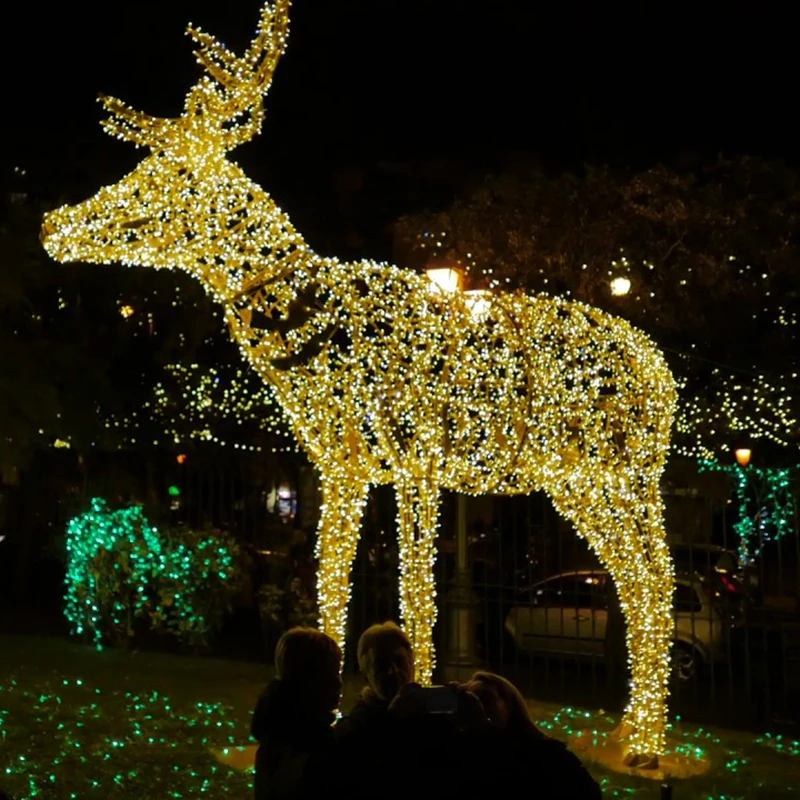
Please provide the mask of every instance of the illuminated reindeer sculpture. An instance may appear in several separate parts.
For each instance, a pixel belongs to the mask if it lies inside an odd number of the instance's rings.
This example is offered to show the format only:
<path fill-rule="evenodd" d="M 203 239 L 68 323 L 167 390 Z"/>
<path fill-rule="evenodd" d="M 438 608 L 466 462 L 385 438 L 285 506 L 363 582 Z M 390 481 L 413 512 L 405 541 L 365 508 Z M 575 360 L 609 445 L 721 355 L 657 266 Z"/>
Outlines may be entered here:
<path fill-rule="evenodd" d="M 434 663 L 432 631 L 436 616 L 433 567 L 440 491 L 507 494 L 544 490 L 611 571 L 626 616 L 632 676 L 631 698 L 624 722 L 628 751 L 636 756 L 657 755 L 664 747 L 673 575 L 663 528 L 659 483 L 667 450 L 676 394 L 671 373 L 653 342 L 626 322 L 588 306 L 551 297 L 498 292 L 484 298 L 478 310 L 468 292 L 445 292 L 417 273 L 370 261 L 348 264 L 315 255 L 269 195 L 245 176 L 227 154 L 259 133 L 264 114 L 262 101 L 287 38 L 289 0 L 265 5 L 256 37 L 246 54 L 239 58 L 203 31 L 189 28 L 206 75 L 190 90 L 181 117 L 159 120 L 111 98 L 100 98 L 111 117 L 103 124 L 109 133 L 152 151 L 130 174 L 79 205 L 57 209 L 46 216 L 41 235 L 53 259 L 182 269 L 199 279 L 222 306 L 232 335 L 244 356 L 274 390 L 301 445 L 321 473 L 323 503 L 318 533 L 320 626 L 342 643 L 345 631 L 351 567 L 356 551 L 362 514 L 370 485 L 393 483 L 397 494 L 402 619 L 414 645 L 420 680 L 429 681 Z"/>

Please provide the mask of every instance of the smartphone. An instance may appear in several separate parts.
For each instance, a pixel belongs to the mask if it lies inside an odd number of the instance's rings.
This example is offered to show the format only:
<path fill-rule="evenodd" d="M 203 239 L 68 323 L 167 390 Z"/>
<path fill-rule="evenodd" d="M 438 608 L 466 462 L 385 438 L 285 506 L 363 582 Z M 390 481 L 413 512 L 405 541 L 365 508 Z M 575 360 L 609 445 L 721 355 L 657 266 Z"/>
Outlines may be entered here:
<path fill-rule="evenodd" d="M 413 696 L 425 709 L 426 713 L 433 714 L 456 714 L 458 707 L 458 696 L 453 688 L 445 686 L 436 686 L 432 687 L 422 687 L 416 688 L 409 692 L 409 697 Z"/>

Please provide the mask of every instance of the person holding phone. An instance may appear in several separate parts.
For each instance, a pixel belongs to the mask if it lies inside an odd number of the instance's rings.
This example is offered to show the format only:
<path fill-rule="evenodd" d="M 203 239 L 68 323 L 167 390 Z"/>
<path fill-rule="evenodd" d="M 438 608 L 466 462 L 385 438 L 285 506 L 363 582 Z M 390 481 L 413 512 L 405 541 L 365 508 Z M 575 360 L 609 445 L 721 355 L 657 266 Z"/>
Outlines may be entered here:
<path fill-rule="evenodd" d="M 357 655 L 359 667 L 366 683 L 357 702 L 347 716 L 337 722 L 333 730 L 333 746 L 314 757 L 306 770 L 304 799 L 315 800 L 325 796 L 346 796 L 349 800 L 406 797 L 404 774 L 407 768 L 407 735 L 396 716 L 390 713 L 390 705 L 402 687 L 414 680 L 414 659 L 412 647 L 406 634 L 392 621 L 369 627 L 358 640 Z"/>
<path fill-rule="evenodd" d="M 347 717 L 338 723 L 335 730 L 336 738 L 340 741 L 349 736 L 362 733 L 381 735 L 389 720 L 388 715 L 390 704 L 402 687 L 414 681 L 415 674 L 414 657 L 410 641 L 404 632 L 392 621 L 370 626 L 360 637 L 357 648 L 357 657 L 360 670 L 366 682 L 360 698 Z"/>

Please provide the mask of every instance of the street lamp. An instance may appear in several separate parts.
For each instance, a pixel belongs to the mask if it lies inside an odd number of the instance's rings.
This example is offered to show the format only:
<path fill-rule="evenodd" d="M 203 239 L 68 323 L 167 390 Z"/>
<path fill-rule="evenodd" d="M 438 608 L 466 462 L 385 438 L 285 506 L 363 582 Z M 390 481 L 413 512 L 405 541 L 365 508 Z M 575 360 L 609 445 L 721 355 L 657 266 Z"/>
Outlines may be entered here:
<path fill-rule="evenodd" d="M 474 319 L 479 320 L 485 319 L 489 311 L 491 300 L 491 291 L 483 289 L 476 289 L 474 290 L 469 290 L 465 292 L 467 305 Z"/>
<path fill-rule="evenodd" d="M 476 618 L 477 600 L 472 588 L 472 577 L 468 554 L 466 507 L 466 496 L 460 493 L 456 497 L 456 571 L 455 580 L 446 597 L 447 617 L 446 623 L 447 639 L 445 673 L 451 680 L 463 680 L 471 674 L 477 664 L 476 649 Z M 462 291 L 465 302 L 474 320 L 483 320 L 489 312 L 491 294 L 488 290 L 476 289 L 463 291 L 464 279 L 464 270 L 456 261 L 445 257 L 432 260 L 425 270 L 434 292 L 452 294 Z"/>
<path fill-rule="evenodd" d="M 431 284 L 430 289 L 436 293 L 454 294 L 463 291 L 466 304 L 473 317 L 477 320 L 485 319 L 488 314 L 491 301 L 491 291 L 484 289 L 472 289 L 464 291 L 465 276 L 463 268 L 456 262 L 443 259 L 436 259 L 431 261 L 425 270 L 427 276 Z"/>
<path fill-rule="evenodd" d="M 431 290 L 446 293 L 454 293 L 458 291 L 462 288 L 463 280 L 463 270 L 458 265 L 446 266 L 431 265 L 426 269 L 426 273 L 432 284 Z"/>
<path fill-rule="evenodd" d="M 620 276 L 613 279 L 610 283 L 611 292 L 615 296 L 622 296 L 627 295 L 631 287 L 631 282 L 629 278 Z"/>
<path fill-rule="evenodd" d="M 742 467 L 746 467 L 749 463 L 751 459 L 752 452 L 750 448 L 744 447 L 740 447 L 735 450 L 735 455 L 737 463 Z"/>

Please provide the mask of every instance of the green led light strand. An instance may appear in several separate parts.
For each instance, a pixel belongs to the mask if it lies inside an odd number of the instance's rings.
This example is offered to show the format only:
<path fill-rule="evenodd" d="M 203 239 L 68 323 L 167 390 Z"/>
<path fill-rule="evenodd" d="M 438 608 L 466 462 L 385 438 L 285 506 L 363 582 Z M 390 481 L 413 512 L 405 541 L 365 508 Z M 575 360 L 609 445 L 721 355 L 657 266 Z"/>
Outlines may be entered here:
<path fill-rule="evenodd" d="M 141 507 L 136 506 L 111 512 L 105 500 L 93 498 L 88 511 L 71 520 L 67 526 L 67 566 L 65 604 L 65 614 L 73 631 L 79 635 L 89 631 L 99 649 L 105 632 L 111 632 L 118 638 L 131 637 L 134 620 L 144 614 L 148 586 L 154 575 L 161 552 L 161 543 L 157 530 L 148 524 Z"/>
<path fill-rule="evenodd" d="M 175 697 L 152 688 L 146 691 L 103 690 L 83 680 L 61 679 L 43 682 L 28 671 L 0 686 L 0 782 L 14 798 L 44 800 L 114 800 L 128 797 L 191 798 L 245 797 L 252 794 L 252 777 L 215 760 L 212 751 L 235 751 L 250 743 L 247 736 L 248 715 L 237 715 L 224 703 Z M 681 782 L 681 796 L 691 800 L 790 798 L 800 783 L 800 741 L 769 733 L 754 738 L 742 733 L 731 736 L 703 727 L 686 725 L 678 718 L 669 725 L 667 753 L 676 752 L 690 759 L 709 758 L 715 770 L 700 779 Z M 535 714 L 539 728 L 558 739 L 603 744 L 619 721 L 618 715 L 566 707 L 546 713 L 539 709 Z M 610 772 L 589 764 L 604 789 L 604 797 L 652 797 L 651 782 L 636 776 Z"/>
<path fill-rule="evenodd" d="M 239 549 L 232 537 L 220 531 L 196 531 L 186 528 L 163 532 L 150 525 L 139 506 L 112 511 L 104 499 L 93 498 L 89 511 L 71 520 L 67 527 L 67 564 L 65 613 L 73 632 L 79 635 L 90 633 L 98 649 L 107 639 L 119 643 L 133 638 L 137 622 L 159 632 L 166 632 L 193 646 L 206 644 L 208 635 L 218 626 L 239 585 L 240 572 L 238 566 Z"/>
<path fill-rule="evenodd" d="M 797 468 L 779 468 L 744 466 L 703 460 L 699 462 L 701 472 L 720 472 L 730 475 L 733 479 L 738 505 L 738 518 L 733 527 L 739 538 L 739 560 L 741 565 L 752 565 L 763 549 L 765 543 L 780 540 L 795 529 L 797 517 L 797 499 L 795 495 L 795 473 Z"/>
<path fill-rule="evenodd" d="M 158 601 L 158 609 L 151 618 L 156 628 L 161 622 L 166 630 L 193 647 L 207 644 L 207 636 L 218 626 L 224 612 L 230 609 L 233 596 L 238 589 L 240 576 L 238 565 L 239 548 L 229 535 L 219 532 L 207 535 L 202 531 L 180 529 L 171 537 L 165 537 L 166 551 L 160 558 L 156 582 Z"/>
<path fill-rule="evenodd" d="M 237 747 L 248 722 L 233 716 L 229 707 L 212 702 L 181 703 L 157 691 L 137 692 L 106 691 L 86 685 L 82 680 L 63 680 L 33 689 L 26 688 L 21 677 L 0 688 L 1 704 L 14 712 L 0 715 L 0 785 L 17 800 L 103 800 L 126 797 L 195 798 L 247 797 L 252 794 L 252 778 L 216 761 L 212 750 Z"/>

